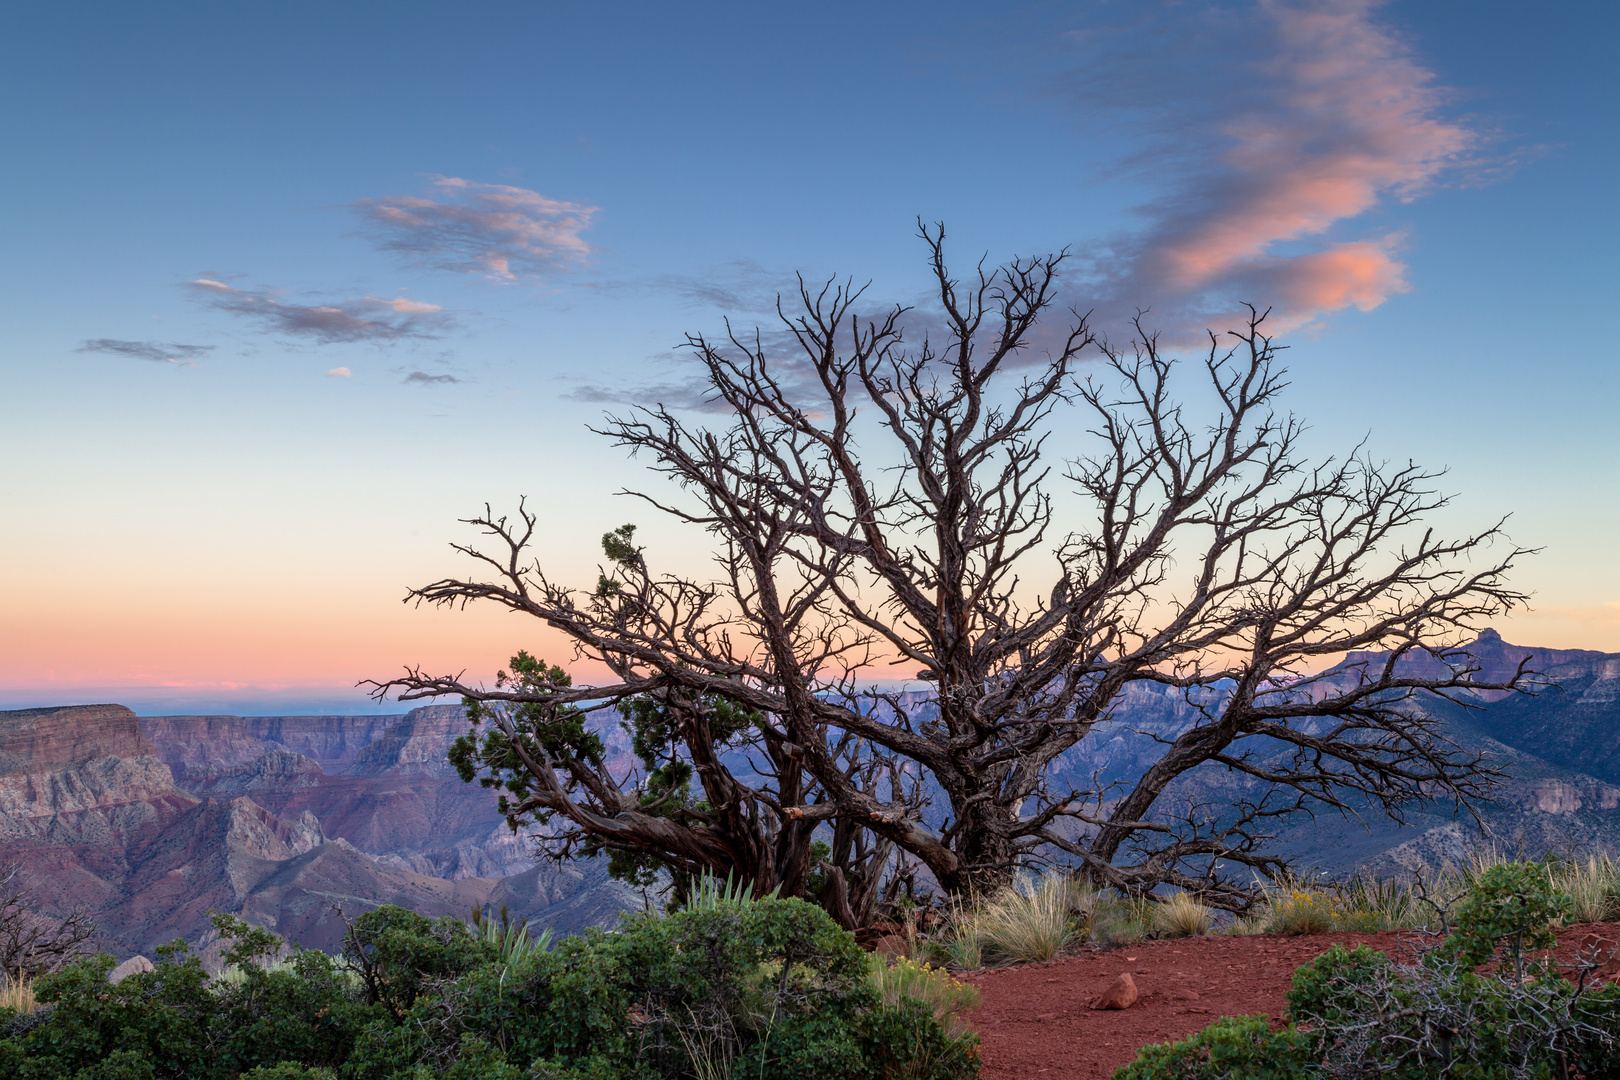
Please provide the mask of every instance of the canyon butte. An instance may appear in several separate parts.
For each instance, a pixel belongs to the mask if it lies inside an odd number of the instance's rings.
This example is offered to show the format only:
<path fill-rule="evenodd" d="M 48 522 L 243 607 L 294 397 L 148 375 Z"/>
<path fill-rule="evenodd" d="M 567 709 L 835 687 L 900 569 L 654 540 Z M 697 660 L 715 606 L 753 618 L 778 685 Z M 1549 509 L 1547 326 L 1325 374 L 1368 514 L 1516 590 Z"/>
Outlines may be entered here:
<path fill-rule="evenodd" d="M 434 705 L 391 716 L 145 716 L 117 704 L 0 711 L 0 859 L 21 863 L 40 911 L 50 915 L 81 907 L 97 918 L 107 947 L 122 959 L 179 936 L 210 952 L 212 911 L 230 912 L 308 946 L 335 950 L 349 919 L 384 902 L 430 914 L 465 916 L 471 908 L 507 907 L 514 916 L 564 932 L 614 924 L 620 911 L 644 905 L 642 894 L 607 876 L 605 859 L 559 865 L 537 860 L 528 840 L 509 831 L 488 788 L 462 782 L 446 758 L 451 742 L 468 729 L 460 706 Z M 1496 758 L 1509 775 L 1494 803 L 1476 808 L 1428 807 L 1400 827 L 1369 813 L 1361 821 L 1325 814 L 1291 823 L 1274 840 L 1304 868 L 1343 874 L 1362 866 L 1383 874 L 1434 869 L 1485 843 L 1526 855 L 1620 853 L 1620 654 L 1521 648 L 1488 631 L 1468 647 L 1487 679 L 1503 677 L 1527 655 L 1548 684 L 1535 696 L 1485 694 L 1470 709 L 1435 699 L 1427 703 L 1460 749 Z M 1053 765 L 1076 779 L 1130 780 L 1199 714 L 1168 690 L 1132 688 L 1111 722 Z M 1255 780 L 1205 766 L 1182 780 L 1176 798 L 1216 806 L 1254 795 Z M 622 732 L 604 730 L 618 774 L 633 764 Z"/>

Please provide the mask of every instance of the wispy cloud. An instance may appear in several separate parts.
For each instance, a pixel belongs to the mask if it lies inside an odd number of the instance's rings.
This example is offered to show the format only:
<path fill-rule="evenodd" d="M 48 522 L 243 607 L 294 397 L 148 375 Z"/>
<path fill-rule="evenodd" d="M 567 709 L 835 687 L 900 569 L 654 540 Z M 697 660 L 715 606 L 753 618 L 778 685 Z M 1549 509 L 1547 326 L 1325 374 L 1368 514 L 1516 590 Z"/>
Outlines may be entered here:
<path fill-rule="evenodd" d="M 1441 114 L 1449 95 L 1391 28 L 1376 19 L 1377 0 L 1262 0 L 1256 5 L 1176 4 L 1157 7 L 1131 25 L 1076 33 L 1083 71 L 1068 84 L 1089 118 L 1113 116 L 1117 132 L 1139 140 L 1126 169 L 1166 184 L 1161 196 L 1139 209 L 1146 227 L 1111 242 L 1096 258 L 1093 283 L 1109 316 L 1152 305 L 1157 325 L 1192 328 L 1233 311 L 1240 300 L 1276 305 L 1276 325 L 1294 328 L 1346 307 L 1367 311 L 1409 288 L 1398 229 L 1387 225 L 1351 233 L 1356 221 L 1382 205 L 1415 199 L 1472 157 L 1482 141 L 1475 129 Z"/>
<path fill-rule="evenodd" d="M 556 200 L 525 188 L 479 183 L 458 177 L 432 177 L 430 197 L 401 195 L 356 200 L 352 204 L 381 248 L 404 255 L 411 264 L 458 272 L 481 273 L 502 281 L 539 278 L 581 262 L 594 249 L 582 237 L 599 209 L 585 204 Z"/>
<path fill-rule="evenodd" d="M 346 379 L 352 376 L 351 370 L 345 366 L 341 366 L 328 370 L 326 373 L 328 377 L 342 378 Z"/>
<path fill-rule="evenodd" d="M 318 304 L 297 304 L 280 299 L 272 290 L 243 290 L 210 278 L 199 278 L 186 283 L 193 295 L 213 308 L 250 319 L 268 332 L 313 340 L 321 344 L 360 342 L 388 342 L 407 339 L 432 339 L 454 322 L 451 316 L 436 305 L 399 298 L 366 297 Z"/>
<path fill-rule="evenodd" d="M 121 340 L 104 338 L 85 341 L 76 351 L 81 352 L 97 352 L 180 366 L 195 366 L 199 358 L 214 350 L 215 346 Z"/>
<path fill-rule="evenodd" d="M 681 409 L 699 411 L 725 411 L 717 407 L 711 396 L 711 389 L 706 379 L 696 376 L 682 381 L 614 387 L 591 384 L 582 385 L 561 395 L 564 399 L 593 404 L 645 406 L 659 404 Z"/>
<path fill-rule="evenodd" d="M 410 372 L 402 381 L 408 385 L 460 384 L 466 380 L 447 374 L 432 374 L 418 370 Z"/>

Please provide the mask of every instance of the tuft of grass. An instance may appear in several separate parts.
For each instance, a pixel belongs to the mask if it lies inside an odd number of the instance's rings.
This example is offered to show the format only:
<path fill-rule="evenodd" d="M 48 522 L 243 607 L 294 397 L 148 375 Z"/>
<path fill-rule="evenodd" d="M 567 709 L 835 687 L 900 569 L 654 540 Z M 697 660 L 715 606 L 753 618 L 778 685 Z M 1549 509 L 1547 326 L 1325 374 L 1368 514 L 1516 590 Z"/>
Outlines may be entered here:
<path fill-rule="evenodd" d="M 1151 923 L 1158 936 L 1168 938 L 1208 935 L 1214 924 L 1214 912 L 1185 891 L 1179 891 L 1168 899 L 1155 905 L 1151 915 Z"/>
<path fill-rule="evenodd" d="M 1378 878 L 1369 873 L 1358 873 L 1355 877 L 1334 886 L 1336 900 L 1340 913 L 1338 930 L 1377 932 L 1385 930 L 1419 929 L 1428 925 L 1435 917 L 1434 910 L 1421 903 L 1414 884 L 1390 878 Z"/>
<path fill-rule="evenodd" d="M 999 959 L 1017 962 L 1031 962 L 1049 960 L 1072 941 L 1083 935 L 1085 927 L 1077 924 L 1072 908 L 1073 886 L 1066 876 L 1055 874 L 1039 880 L 1021 878 L 983 903 L 974 918 L 982 949 Z"/>
<path fill-rule="evenodd" d="M 1590 856 L 1584 863 L 1572 860 L 1553 863 L 1548 866 L 1548 877 L 1553 887 L 1569 895 L 1573 903 L 1569 918 L 1570 923 L 1611 921 L 1620 916 L 1620 872 L 1606 854 L 1602 856 Z"/>
<path fill-rule="evenodd" d="M 890 964 L 888 957 L 873 953 L 869 958 L 869 970 L 873 985 L 887 1003 L 894 1004 L 902 997 L 916 1000 L 928 1005 L 952 1039 L 969 1029 L 964 1015 L 980 1004 L 980 992 L 977 987 L 962 983 L 945 970 L 927 963 L 904 957 L 897 958 Z"/>
<path fill-rule="evenodd" d="M 20 1013 L 31 1013 L 38 1007 L 36 1001 L 31 981 L 25 978 L 21 979 L 7 976 L 0 980 L 0 1010 L 8 1009 Z"/>
<path fill-rule="evenodd" d="M 1343 913 L 1335 898 L 1325 890 L 1295 888 L 1274 898 L 1268 905 L 1264 918 L 1268 933 L 1288 935 L 1318 934 L 1334 932 Z"/>
<path fill-rule="evenodd" d="M 1131 944 L 1150 937 L 1154 934 L 1153 919 L 1154 902 L 1144 897 L 1130 897 L 1109 893 L 1104 894 L 1095 912 L 1092 927 L 1092 938 L 1101 945 L 1116 946 Z"/>
<path fill-rule="evenodd" d="M 957 970 L 976 970 L 984 966 L 984 939 L 975 914 L 958 902 L 953 908 L 945 931 L 937 944 L 945 962 Z"/>

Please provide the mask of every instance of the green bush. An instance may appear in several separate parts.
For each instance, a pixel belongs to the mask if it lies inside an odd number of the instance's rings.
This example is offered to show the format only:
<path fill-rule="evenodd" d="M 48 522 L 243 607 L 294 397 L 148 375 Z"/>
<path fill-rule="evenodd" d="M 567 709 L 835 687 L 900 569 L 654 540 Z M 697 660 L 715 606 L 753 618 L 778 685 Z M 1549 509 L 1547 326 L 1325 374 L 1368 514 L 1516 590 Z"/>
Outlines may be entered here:
<path fill-rule="evenodd" d="M 433 921 L 407 909 L 386 905 L 357 917 L 345 935 L 342 953 L 364 985 L 367 1002 L 382 1004 L 397 1017 L 402 1017 L 429 983 L 457 978 L 501 958 L 501 945 L 475 933 L 462 921 L 445 916 Z"/>
<path fill-rule="evenodd" d="M 228 916 L 216 916 L 233 974 L 212 979 L 181 942 L 162 948 L 156 970 L 109 985 L 110 956 L 88 958 L 38 982 L 40 1011 L 0 1015 L 0 1080 L 670 1080 L 730 1075 L 789 1079 L 964 1080 L 977 1075 L 976 1038 L 947 1029 L 931 1004 L 905 992 L 886 996 L 874 982 L 867 954 L 819 908 L 797 900 L 714 900 L 689 911 L 627 918 L 620 931 L 565 938 L 552 948 L 511 948 L 452 919 L 431 920 L 397 908 L 383 908 L 356 919 L 345 940 L 344 959 L 286 946 L 276 935 Z"/>
<path fill-rule="evenodd" d="M 420 1000 L 397 1027 L 371 1031 L 350 1066 L 357 1078 L 394 1076 L 408 1061 L 448 1068 L 461 1059 L 469 1035 L 502 1050 L 508 1061 L 526 1066 L 541 1061 L 558 1076 L 681 1077 L 729 1071 L 778 1078 L 915 1076 L 943 1080 L 977 1073 L 976 1041 L 970 1034 L 952 1038 L 929 1007 L 909 998 L 886 1004 L 871 982 L 866 954 L 821 909 L 797 900 L 766 899 L 627 918 L 618 933 L 566 938 L 549 953 L 534 954 L 507 968 L 486 967 Z"/>
<path fill-rule="evenodd" d="M 1180 1043 L 1152 1045 L 1142 1049 L 1136 1061 L 1114 1072 L 1114 1080 L 1294 1080 L 1317 1073 L 1314 1040 L 1294 1029 L 1272 1032 L 1265 1015 L 1223 1018 Z"/>
<path fill-rule="evenodd" d="M 1478 877 L 1454 915 L 1455 927 L 1440 952 L 1471 968 L 1493 959 L 1499 949 L 1505 951 L 1504 962 L 1513 964 L 1516 977 L 1522 979 L 1524 950 L 1549 948 L 1557 942 L 1553 927 L 1564 919 L 1573 905 L 1569 897 L 1553 888 L 1544 868 L 1531 864 L 1502 863 L 1489 867 Z"/>

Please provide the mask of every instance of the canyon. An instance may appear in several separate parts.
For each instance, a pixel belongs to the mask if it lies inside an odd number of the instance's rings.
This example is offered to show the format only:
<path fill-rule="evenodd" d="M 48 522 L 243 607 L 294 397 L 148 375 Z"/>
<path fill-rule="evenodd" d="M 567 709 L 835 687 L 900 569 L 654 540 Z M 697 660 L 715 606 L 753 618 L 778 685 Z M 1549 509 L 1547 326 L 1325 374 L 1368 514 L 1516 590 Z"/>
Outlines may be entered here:
<path fill-rule="evenodd" d="M 138 716 L 121 705 L 87 705 L 0 712 L 0 859 L 21 863 L 39 909 L 47 914 L 82 908 L 97 918 L 109 948 L 121 956 L 149 951 L 178 936 L 208 949 L 216 939 L 207 916 L 214 910 L 234 913 L 308 946 L 333 949 L 350 919 L 385 902 L 431 914 L 465 916 L 471 908 L 508 908 L 514 915 L 565 931 L 609 924 L 642 897 L 606 876 L 605 864 L 554 865 L 537 861 L 497 812 L 494 792 L 461 781 L 445 758 L 451 742 L 467 728 L 460 707 L 430 706 L 397 716 L 323 717 Z"/>
<path fill-rule="evenodd" d="M 640 892 L 607 876 L 605 859 L 559 865 L 536 859 L 529 839 L 511 832 L 496 808 L 496 792 L 461 780 L 446 757 L 452 742 L 469 729 L 461 706 L 432 705 L 389 716 L 138 716 L 119 704 L 0 711 L 0 860 L 21 864 L 40 912 L 51 915 L 82 908 L 99 921 L 106 946 L 122 959 L 178 937 L 217 952 L 209 912 L 231 912 L 308 946 L 334 949 L 354 916 L 388 902 L 433 916 L 505 907 L 516 917 L 563 932 L 613 925 L 619 913 L 648 902 Z M 1399 824 L 1372 814 L 1297 820 L 1280 829 L 1274 842 L 1305 870 L 1344 874 L 1363 866 L 1379 873 L 1424 872 L 1457 860 L 1482 843 L 1526 855 L 1620 853 L 1620 654 L 1511 646 L 1489 630 L 1467 648 L 1487 678 L 1501 679 L 1528 656 L 1546 683 L 1535 695 L 1484 693 L 1460 702 L 1426 701 L 1459 749 L 1498 761 L 1508 774 L 1494 803 L 1474 808 L 1428 807 Z M 1199 712 L 1164 687 L 1132 686 L 1111 721 L 1053 765 L 1059 777 L 1131 781 L 1164 745 L 1198 720 Z M 1254 795 L 1254 779 L 1202 766 L 1177 783 L 1176 799 L 1215 805 Z M 611 726 L 603 730 L 617 774 L 633 764 L 624 734 Z M 1353 678 L 1356 664 L 1382 658 L 1350 656 L 1329 677 Z"/>

